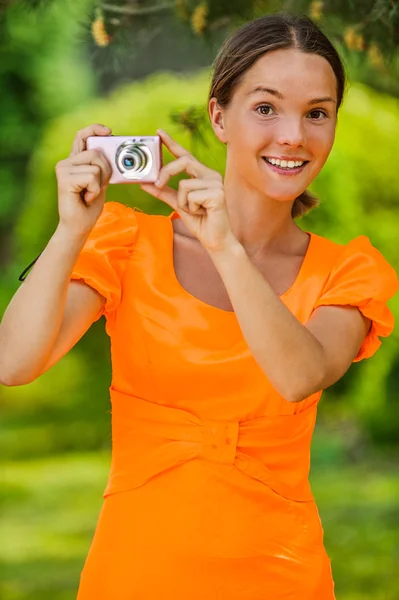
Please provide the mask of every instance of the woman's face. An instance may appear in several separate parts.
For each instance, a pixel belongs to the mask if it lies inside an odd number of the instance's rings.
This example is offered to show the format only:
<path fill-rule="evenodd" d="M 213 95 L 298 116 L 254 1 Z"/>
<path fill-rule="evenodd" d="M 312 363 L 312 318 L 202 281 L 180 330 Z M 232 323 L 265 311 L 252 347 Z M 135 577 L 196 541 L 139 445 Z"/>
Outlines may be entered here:
<path fill-rule="evenodd" d="M 216 135 L 227 145 L 226 177 L 231 169 L 234 178 L 243 178 L 247 183 L 272 199 L 283 201 L 293 200 L 305 190 L 322 168 L 333 145 L 336 125 L 337 97 L 337 86 L 335 74 L 327 60 L 315 54 L 308 54 L 292 49 L 271 51 L 264 55 L 246 72 L 234 93 L 230 105 L 225 109 L 218 109 L 215 101 L 210 103 L 210 113 Z M 304 161 L 301 165 L 295 164 Z"/>

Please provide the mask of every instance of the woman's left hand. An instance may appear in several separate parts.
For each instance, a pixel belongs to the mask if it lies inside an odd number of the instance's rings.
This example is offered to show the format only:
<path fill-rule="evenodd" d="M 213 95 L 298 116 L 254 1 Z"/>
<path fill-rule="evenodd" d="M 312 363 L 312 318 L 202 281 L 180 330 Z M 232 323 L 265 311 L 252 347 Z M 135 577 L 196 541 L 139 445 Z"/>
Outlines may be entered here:
<path fill-rule="evenodd" d="M 162 130 L 158 130 L 157 133 L 165 145 L 176 159 L 163 167 L 160 172 L 158 180 L 155 184 L 147 183 L 140 184 L 143 190 L 166 203 L 179 213 L 184 224 L 209 252 L 217 252 L 237 243 L 236 239 L 232 231 L 225 201 L 223 178 L 219 173 L 205 166 L 196 159 L 184 148 Z M 181 179 L 177 191 L 167 186 L 170 177 L 184 171 L 193 178 L 189 179 Z"/>

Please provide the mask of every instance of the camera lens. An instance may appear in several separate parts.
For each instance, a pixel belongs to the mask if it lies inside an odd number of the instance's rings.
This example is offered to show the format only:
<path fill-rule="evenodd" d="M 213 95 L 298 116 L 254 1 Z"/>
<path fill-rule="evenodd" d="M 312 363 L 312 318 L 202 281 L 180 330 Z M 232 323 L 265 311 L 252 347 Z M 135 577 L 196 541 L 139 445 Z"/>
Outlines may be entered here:
<path fill-rule="evenodd" d="M 129 156 L 125 156 L 123 159 L 123 164 L 126 169 L 130 169 L 134 167 L 134 161 L 133 157 Z"/>
<path fill-rule="evenodd" d="M 137 180 L 146 176 L 151 169 L 153 160 L 151 152 L 147 145 L 142 143 L 138 143 L 134 141 L 128 140 L 119 146 L 116 152 L 115 161 L 118 169 L 126 179 Z"/>

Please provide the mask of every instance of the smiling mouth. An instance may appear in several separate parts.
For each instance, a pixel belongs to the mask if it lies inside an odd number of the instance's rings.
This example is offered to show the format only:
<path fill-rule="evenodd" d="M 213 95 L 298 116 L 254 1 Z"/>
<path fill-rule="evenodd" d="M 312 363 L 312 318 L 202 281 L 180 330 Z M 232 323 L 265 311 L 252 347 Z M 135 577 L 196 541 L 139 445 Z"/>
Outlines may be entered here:
<path fill-rule="evenodd" d="M 266 157 L 262 157 L 265 163 L 274 171 L 286 174 L 296 174 L 302 171 L 310 161 L 279 161 L 280 164 L 274 164 Z M 284 166 L 281 165 L 282 162 Z M 303 164 L 297 164 L 302 163 Z"/>

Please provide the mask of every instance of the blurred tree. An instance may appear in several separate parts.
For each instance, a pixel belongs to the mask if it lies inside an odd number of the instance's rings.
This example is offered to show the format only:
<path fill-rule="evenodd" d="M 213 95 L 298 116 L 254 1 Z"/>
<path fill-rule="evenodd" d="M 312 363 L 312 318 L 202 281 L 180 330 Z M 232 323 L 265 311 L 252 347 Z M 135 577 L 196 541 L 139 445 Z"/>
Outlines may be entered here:
<path fill-rule="evenodd" d="M 233 24 L 240 20 L 252 18 L 254 15 L 280 11 L 308 14 L 314 21 L 335 23 L 335 34 L 352 50 L 369 50 L 375 43 L 384 54 L 392 52 L 397 46 L 399 39 L 399 12 L 397 0 L 353 0 L 349 2 L 342 0 L 324 1 L 318 0 L 168 0 L 110 0 L 104 3 L 100 0 L 97 7 L 102 12 L 96 16 L 99 23 L 103 20 L 102 13 L 107 14 L 107 19 L 113 26 L 128 26 L 137 27 L 141 19 L 153 15 L 161 15 L 166 12 L 174 12 L 180 18 L 190 24 L 194 32 L 199 35 L 229 24 Z M 115 19 L 115 15 L 119 15 L 119 19 Z"/>
<path fill-rule="evenodd" d="M 1 189 L 0 208 L 0 266 L 8 265 L 12 256 L 12 234 L 14 224 L 25 202 L 27 173 L 30 157 L 41 136 L 42 130 L 50 120 L 79 105 L 91 96 L 95 88 L 95 80 L 88 61 L 82 61 L 82 50 L 79 46 L 79 32 L 82 28 L 82 20 L 88 21 L 93 0 L 82 0 L 77 7 L 66 0 L 59 0 L 51 10 L 31 10 L 36 4 L 13 2 L 6 11 L 0 13 L 1 40 L 0 45 L 0 182 Z"/>
<path fill-rule="evenodd" d="M 129 29 L 133 33 L 146 26 L 148 18 L 156 17 L 160 21 L 167 12 L 172 13 L 187 24 L 197 36 L 209 35 L 216 29 L 234 27 L 241 22 L 262 14 L 283 11 L 308 15 L 331 35 L 335 41 L 343 45 L 352 52 L 364 53 L 373 65 L 383 70 L 387 69 L 386 61 L 391 59 L 399 46 L 399 6 L 397 0 L 335 0 L 331 1 L 311 0 L 152 0 L 117 0 L 105 2 L 98 0 L 92 28 L 93 37 L 100 47 L 119 42 L 115 34 L 120 29 Z"/>
<path fill-rule="evenodd" d="M 225 38 L 227 33 L 249 19 L 269 13 L 283 11 L 310 16 L 331 38 L 348 61 L 360 71 L 360 80 L 379 89 L 385 86 L 385 91 L 399 95 L 399 61 L 398 57 L 399 35 L 399 5 L 397 0 L 288 0 L 107 0 L 93 0 L 90 30 L 95 45 L 101 51 L 93 54 L 93 59 L 109 82 L 108 75 L 119 70 L 126 75 L 126 66 L 132 62 L 133 73 L 145 61 L 146 55 L 151 54 L 151 69 L 139 74 L 144 76 L 159 68 L 157 58 L 162 63 L 165 52 L 173 69 L 179 53 L 184 62 L 188 60 L 193 46 L 204 52 L 206 47 L 214 55 L 220 41 Z M 30 4 L 38 8 L 56 4 L 61 0 L 35 0 Z M 175 54 L 173 49 L 177 40 L 180 51 Z M 199 45 L 195 38 L 202 38 L 206 44 Z M 200 60 L 199 66 L 207 65 Z"/>

